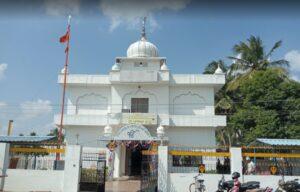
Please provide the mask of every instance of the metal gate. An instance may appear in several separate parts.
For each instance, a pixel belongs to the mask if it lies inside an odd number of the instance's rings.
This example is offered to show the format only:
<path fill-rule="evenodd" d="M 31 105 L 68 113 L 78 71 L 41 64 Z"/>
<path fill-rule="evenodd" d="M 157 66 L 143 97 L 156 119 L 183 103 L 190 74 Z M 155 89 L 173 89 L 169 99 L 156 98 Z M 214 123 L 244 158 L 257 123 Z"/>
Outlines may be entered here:
<path fill-rule="evenodd" d="M 157 152 L 149 151 L 142 151 L 142 164 L 141 169 L 142 167 L 141 174 L 141 192 L 156 192 L 157 190 L 158 169 L 158 159 Z"/>
<path fill-rule="evenodd" d="M 106 161 L 105 156 L 104 154 L 92 153 L 82 153 L 81 169 L 80 186 L 80 191 L 99 192 L 105 192 L 105 173 Z"/>

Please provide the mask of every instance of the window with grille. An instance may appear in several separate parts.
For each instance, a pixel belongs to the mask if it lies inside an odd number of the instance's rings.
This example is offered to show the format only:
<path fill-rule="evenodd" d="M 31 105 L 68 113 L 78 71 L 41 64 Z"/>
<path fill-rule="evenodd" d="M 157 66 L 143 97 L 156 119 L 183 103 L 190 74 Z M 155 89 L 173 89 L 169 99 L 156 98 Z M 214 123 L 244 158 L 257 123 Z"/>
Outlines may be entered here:
<path fill-rule="evenodd" d="M 131 113 L 148 113 L 149 109 L 149 98 L 131 98 Z"/>

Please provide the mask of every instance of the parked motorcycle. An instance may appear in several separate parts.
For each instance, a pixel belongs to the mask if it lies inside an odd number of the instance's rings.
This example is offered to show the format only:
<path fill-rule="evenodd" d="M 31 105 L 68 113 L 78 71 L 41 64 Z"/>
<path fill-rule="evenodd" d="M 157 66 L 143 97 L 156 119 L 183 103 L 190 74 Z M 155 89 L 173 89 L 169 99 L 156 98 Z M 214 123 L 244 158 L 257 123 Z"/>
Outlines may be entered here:
<path fill-rule="evenodd" d="M 275 192 L 300 192 L 300 187 L 299 180 L 297 179 L 292 180 L 288 181 L 284 181 L 284 176 L 278 183 L 278 187 Z"/>
<path fill-rule="evenodd" d="M 238 192 L 271 192 L 274 191 L 270 188 L 266 188 L 264 189 L 260 188 L 260 182 L 254 181 L 247 182 L 242 184 L 239 183 L 238 179 L 240 176 L 240 174 L 236 172 L 232 174 L 232 179 L 234 180 L 226 181 L 225 182 L 224 174 L 218 184 L 218 190 L 215 192 L 233 192 L 238 190 Z"/>
<path fill-rule="evenodd" d="M 215 192 L 222 192 L 226 191 L 227 192 L 232 188 L 233 188 L 234 183 L 233 180 L 227 181 L 225 181 L 224 174 L 221 179 L 218 183 L 218 190 Z"/>

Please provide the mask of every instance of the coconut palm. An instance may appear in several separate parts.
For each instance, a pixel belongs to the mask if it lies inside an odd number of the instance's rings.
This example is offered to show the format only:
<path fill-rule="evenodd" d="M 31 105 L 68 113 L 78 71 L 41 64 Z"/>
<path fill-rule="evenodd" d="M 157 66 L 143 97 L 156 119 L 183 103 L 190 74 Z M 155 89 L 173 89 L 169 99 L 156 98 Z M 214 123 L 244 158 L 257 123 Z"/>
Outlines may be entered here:
<path fill-rule="evenodd" d="M 230 75 L 235 77 L 228 85 L 227 90 L 234 90 L 238 87 L 241 82 L 251 78 L 252 74 L 259 70 L 264 70 L 270 67 L 280 67 L 281 71 L 277 69 L 279 73 L 284 74 L 287 72 L 283 67 L 289 66 L 289 62 L 283 59 L 279 60 L 271 61 L 270 57 L 276 49 L 278 49 L 282 44 L 282 40 L 275 43 L 269 52 L 266 52 L 262 41 L 259 37 L 252 36 L 245 42 L 241 42 L 233 47 L 233 49 L 236 55 L 239 55 L 239 57 L 235 57 L 231 56 L 227 58 L 235 60 L 234 61 L 230 68 Z"/>

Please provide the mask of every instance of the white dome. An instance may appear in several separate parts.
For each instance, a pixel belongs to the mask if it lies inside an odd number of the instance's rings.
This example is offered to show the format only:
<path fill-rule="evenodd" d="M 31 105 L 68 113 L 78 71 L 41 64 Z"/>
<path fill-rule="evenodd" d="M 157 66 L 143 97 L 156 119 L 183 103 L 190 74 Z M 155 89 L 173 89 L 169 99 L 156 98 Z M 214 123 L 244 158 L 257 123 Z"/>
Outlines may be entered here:
<path fill-rule="evenodd" d="M 153 44 L 149 42 L 144 38 L 142 38 L 142 39 L 130 45 L 128 49 L 127 50 L 127 57 L 131 58 L 134 57 L 158 57 L 158 51 L 157 47 Z"/>
<path fill-rule="evenodd" d="M 161 65 L 161 70 L 166 71 L 168 70 L 168 68 L 166 64 L 164 62 L 162 66 Z"/>
<path fill-rule="evenodd" d="M 218 68 L 215 70 L 214 74 L 224 74 L 222 70 L 219 66 L 218 64 Z"/>
<path fill-rule="evenodd" d="M 115 63 L 112 67 L 112 69 L 110 70 L 115 71 L 119 71 L 120 69 L 120 65 L 117 63 Z"/>

